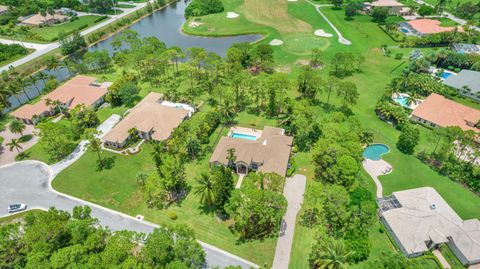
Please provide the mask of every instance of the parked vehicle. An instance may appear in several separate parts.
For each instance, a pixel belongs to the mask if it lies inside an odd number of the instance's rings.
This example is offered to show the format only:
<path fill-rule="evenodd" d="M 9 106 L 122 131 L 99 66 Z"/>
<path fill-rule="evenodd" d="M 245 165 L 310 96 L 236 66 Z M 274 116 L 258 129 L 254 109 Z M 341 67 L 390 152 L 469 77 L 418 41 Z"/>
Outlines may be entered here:
<path fill-rule="evenodd" d="M 13 213 L 22 211 L 27 209 L 27 205 L 25 204 L 13 204 L 8 206 L 7 211 L 9 213 Z"/>

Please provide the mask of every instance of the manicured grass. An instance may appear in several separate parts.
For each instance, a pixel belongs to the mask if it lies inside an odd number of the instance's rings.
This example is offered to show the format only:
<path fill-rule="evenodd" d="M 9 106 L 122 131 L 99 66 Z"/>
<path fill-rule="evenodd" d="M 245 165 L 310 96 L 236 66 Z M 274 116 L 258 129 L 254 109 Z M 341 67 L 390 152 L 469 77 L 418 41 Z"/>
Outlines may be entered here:
<path fill-rule="evenodd" d="M 118 8 L 122 8 L 127 9 L 136 7 L 134 6 L 136 5 L 125 4 L 119 4 L 115 6 Z"/>
<path fill-rule="evenodd" d="M 436 20 L 440 21 L 440 26 L 449 27 L 453 26 L 457 26 L 460 25 L 456 22 L 448 18 L 440 17 L 438 18 L 433 18 Z"/>
<path fill-rule="evenodd" d="M 49 41 L 53 41 L 57 38 L 60 31 L 62 30 L 66 33 L 76 30 L 82 30 L 92 26 L 97 23 L 94 21 L 100 18 L 100 16 L 97 16 L 87 15 L 89 16 L 84 16 L 78 17 L 78 19 L 74 21 L 70 21 L 57 25 L 50 26 L 46 27 L 36 28 L 31 28 L 32 32 L 40 36 L 45 40 Z"/>

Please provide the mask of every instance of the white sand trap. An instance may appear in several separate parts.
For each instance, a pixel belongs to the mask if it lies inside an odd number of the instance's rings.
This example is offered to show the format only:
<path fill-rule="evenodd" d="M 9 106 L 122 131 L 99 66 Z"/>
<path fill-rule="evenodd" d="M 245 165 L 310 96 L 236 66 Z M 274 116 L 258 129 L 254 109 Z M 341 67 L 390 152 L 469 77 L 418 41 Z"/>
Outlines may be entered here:
<path fill-rule="evenodd" d="M 279 46 L 283 44 L 283 41 L 278 39 L 275 39 L 271 40 L 269 44 L 272 46 Z"/>
<path fill-rule="evenodd" d="M 227 16 L 226 17 L 231 19 L 239 17 L 239 14 L 234 12 L 227 12 Z"/>
<path fill-rule="evenodd" d="M 200 26 L 204 23 L 193 21 L 192 20 L 189 24 L 190 29 L 191 28 L 195 28 Z"/>
<path fill-rule="evenodd" d="M 297 2 L 299 0 L 286 0 L 289 2 Z"/>
<path fill-rule="evenodd" d="M 317 36 L 324 37 L 331 37 L 334 35 L 326 32 L 322 29 L 319 29 L 317 30 L 313 33 Z"/>

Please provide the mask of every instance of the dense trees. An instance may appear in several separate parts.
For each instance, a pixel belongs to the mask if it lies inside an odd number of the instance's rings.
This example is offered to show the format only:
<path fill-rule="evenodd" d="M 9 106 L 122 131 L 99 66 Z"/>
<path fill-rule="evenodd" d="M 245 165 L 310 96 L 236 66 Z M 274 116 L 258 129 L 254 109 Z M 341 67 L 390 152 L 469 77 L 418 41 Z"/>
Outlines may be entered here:
<path fill-rule="evenodd" d="M 8 60 L 18 55 L 26 55 L 28 52 L 28 50 L 22 46 L 18 44 L 7 45 L 5 44 L 0 44 L 0 62 L 3 61 Z"/>
<path fill-rule="evenodd" d="M 205 15 L 223 12 L 224 8 L 222 2 L 219 0 L 194 0 L 191 4 L 186 7 L 184 15 L 186 18 L 193 17 L 203 16 Z"/>
<path fill-rule="evenodd" d="M 76 145 L 72 142 L 73 140 L 73 135 L 71 129 L 61 124 L 56 124 L 52 122 L 42 122 L 37 125 L 37 129 L 39 130 L 39 135 L 41 143 L 44 148 L 45 152 L 48 152 L 51 161 L 57 161 L 62 159 L 72 152 Z"/>
<path fill-rule="evenodd" d="M 249 184 L 242 185 L 241 189 L 235 189 L 226 207 L 226 212 L 234 221 L 233 229 L 238 232 L 243 239 L 258 239 L 267 237 L 273 235 L 278 231 L 281 220 L 286 211 L 287 202 L 282 193 L 284 181 L 279 177 L 275 175 L 263 174 L 251 174 L 245 179 L 245 182 L 254 181 Z"/>
<path fill-rule="evenodd" d="M 78 31 L 74 31 L 72 34 L 68 35 L 65 34 L 65 32 L 61 31 L 58 38 L 60 43 L 60 48 L 63 55 L 68 55 L 78 50 L 83 48 L 87 45 L 85 40 L 84 39 L 80 34 Z"/>
<path fill-rule="evenodd" d="M 401 133 L 398 140 L 397 144 L 396 144 L 398 149 L 402 152 L 408 154 L 413 154 L 414 152 L 415 146 L 418 144 L 419 140 L 419 132 L 418 128 L 417 128 L 411 124 L 406 124 L 408 125 L 404 125 L 401 129 Z"/>
<path fill-rule="evenodd" d="M 52 208 L 45 212 L 28 213 L 23 224 L 9 224 L 0 226 L 0 267 L 5 268 L 19 267 L 24 268 L 107 268 L 115 267 L 122 268 L 173 268 L 203 268 L 205 261 L 205 253 L 195 239 L 192 231 L 182 226 L 156 228 L 148 237 L 145 242 L 141 244 L 144 234 L 128 231 L 117 231 L 113 234 L 110 230 L 99 225 L 98 221 L 90 216 L 91 208 L 86 207 L 75 207 L 72 214 Z"/>

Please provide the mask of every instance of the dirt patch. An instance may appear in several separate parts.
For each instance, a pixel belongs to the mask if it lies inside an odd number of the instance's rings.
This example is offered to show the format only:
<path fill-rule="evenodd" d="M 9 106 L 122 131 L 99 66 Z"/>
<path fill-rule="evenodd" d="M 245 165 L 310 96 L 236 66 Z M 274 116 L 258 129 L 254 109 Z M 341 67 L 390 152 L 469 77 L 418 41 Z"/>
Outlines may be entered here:
<path fill-rule="evenodd" d="M 252 22 L 272 27 L 283 33 L 306 32 L 312 32 L 313 30 L 311 25 L 301 20 L 296 18 L 288 13 L 288 2 L 284 0 L 245 0 L 241 8 L 245 17 Z"/>

